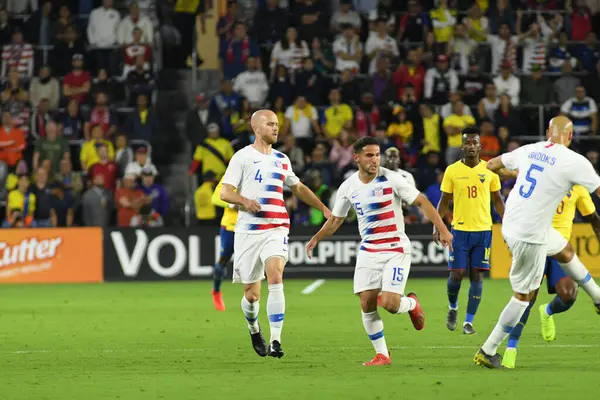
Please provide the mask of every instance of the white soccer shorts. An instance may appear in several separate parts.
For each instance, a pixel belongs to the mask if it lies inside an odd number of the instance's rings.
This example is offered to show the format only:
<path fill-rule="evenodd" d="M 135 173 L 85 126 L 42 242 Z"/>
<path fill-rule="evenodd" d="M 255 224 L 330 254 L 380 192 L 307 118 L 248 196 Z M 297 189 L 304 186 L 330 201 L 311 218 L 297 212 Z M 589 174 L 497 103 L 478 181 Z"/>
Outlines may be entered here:
<path fill-rule="evenodd" d="M 544 274 L 546 263 L 546 257 L 556 255 L 565 248 L 568 242 L 556 229 L 552 228 L 548 231 L 546 238 L 546 244 L 536 244 L 524 242 L 507 237 L 504 238 L 512 254 L 512 263 L 509 277 L 513 291 L 517 293 L 527 294 L 537 290 L 540 286 Z"/>
<path fill-rule="evenodd" d="M 407 280 L 409 275 L 411 264 L 411 255 L 404 253 L 371 253 L 364 251 L 359 251 L 356 262 L 356 266 L 354 276 L 354 293 L 357 294 L 364 291 L 378 289 L 382 291 L 395 293 L 403 295 Z"/>
<path fill-rule="evenodd" d="M 287 263 L 289 255 L 288 236 L 288 231 L 281 229 L 273 229 L 267 231 L 255 234 L 235 233 L 234 244 L 234 252 L 235 256 L 233 268 L 233 283 L 251 284 L 265 279 L 265 264 L 268 259 L 274 257 L 280 257 Z"/>

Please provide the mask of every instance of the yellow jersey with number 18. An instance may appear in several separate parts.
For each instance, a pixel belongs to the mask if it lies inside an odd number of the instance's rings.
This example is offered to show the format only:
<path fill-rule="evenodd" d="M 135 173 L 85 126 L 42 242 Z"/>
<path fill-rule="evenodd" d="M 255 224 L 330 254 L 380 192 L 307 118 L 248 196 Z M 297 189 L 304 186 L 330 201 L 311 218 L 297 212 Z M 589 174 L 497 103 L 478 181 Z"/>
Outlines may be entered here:
<path fill-rule="evenodd" d="M 238 212 L 236 208 L 230 207 L 230 204 L 220 199 L 220 195 L 222 188 L 223 184 L 221 179 L 216 188 L 212 196 L 212 204 L 220 207 L 224 208 L 224 212 L 221 221 L 221 226 L 225 228 L 228 231 L 234 231 L 238 216 Z"/>
<path fill-rule="evenodd" d="M 558 206 L 551 225 L 566 239 L 569 240 L 572 234 L 573 222 L 575 215 L 575 211 L 578 210 L 582 216 L 587 216 L 593 214 L 596 210 L 590 194 L 585 188 L 579 185 L 575 185 L 563 199 Z"/>
<path fill-rule="evenodd" d="M 454 208 L 452 225 L 454 230 L 474 232 L 487 231 L 492 230 L 491 205 L 491 192 L 499 191 L 501 187 L 499 176 L 486 168 L 487 162 L 482 160 L 479 164 L 472 168 L 468 166 L 461 160 L 447 167 L 441 186 L 441 191 L 453 195 Z"/>

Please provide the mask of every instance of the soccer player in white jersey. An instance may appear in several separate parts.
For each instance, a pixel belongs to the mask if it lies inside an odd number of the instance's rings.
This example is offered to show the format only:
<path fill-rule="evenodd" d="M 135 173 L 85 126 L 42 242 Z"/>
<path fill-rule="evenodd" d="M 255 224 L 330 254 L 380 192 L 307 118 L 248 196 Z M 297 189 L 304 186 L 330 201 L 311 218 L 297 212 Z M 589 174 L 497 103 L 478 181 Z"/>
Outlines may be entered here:
<path fill-rule="evenodd" d="M 283 198 L 283 184 L 287 185 L 298 198 L 310 206 L 322 211 L 327 219 L 330 215 L 330 211 L 297 177 L 293 172 L 289 158 L 284 154 L 271 148 L 278 140 L 278 119 L 275 113 L 269 110 L 259 110 L 252 115 L 251 125 L 256 137 L 254 143 L 238 151 L 231 160 L 222 180 L 223 185 L 220 197 L 223 201 L 240 207 L 235 228 L 233 282 L 244 284 L 244 292 L 241 307 L 247 321 L 254 350 L 261 357 L 269 356 L 279 358 L 284 355 L 281 346 L 281 332 L 284 319 L 285 301 L 282 279 L 283 270 L 288 258 L 288 237 L 290 222 Z M 270 327 L 270 344 L 267 349 L 258 321 L 261 283 L 266 273 L 269 292 L 267 303 L 267 311 Z"/>
<path fill-rule="evenodd" d="M 404 296 L 404 290 L 411 266 L 411 244 L 404 231 L 404 224 L 402 212 L 402 201 L 418 206 L 440 231 L 442 244 L 451 245 L 452 236 L 431 203 L 399 173 L 380 167 L 380 147 L 378 141 L 371 137 L 363 137 L 354 143 L 354 159 L 360 170 L 344 181 L 338 190 L 332 215 L 317 234 L 307 243 L 307 252 L 310 258 L 312 251 L 321 240 L 332 235 L 340 227 L 352 207 L 356 212 L 362 241 L 357 257 L 354 278 L 354 293 L 360 297 L 363 325 L 376 351 L 375 357 L 364 365 L 368 366 L 387 365 L 392 363 L 383 332 L 383 322 L 377 310 L 378 295 L 381 289 L 381 306 L 393 314 L 408 313 L 416 330 L 424 329 L 425 317 L 414 292 Z"/>
<path fill-rule="evenodd" d="M 502 359 L 496 350 L 518 323 L 540 285 L 544 273 L 547 256 L 553 256 L 567 274 L 573 278 L 590 296 L 595 304 L 596 312 L 600 313 L 600 288 L 594 281 L 586 268 L 578 258 L 573 248 L 568 242 L 552 225 L 555 210 L 562 199 L 574 185 L 580 185 L 592 192 L 600 193 L 600 178 L 589 161 L 584 157 L 568 148 L 572 140 L 573 124 L 569 119 L 559 115 L 551 120 L 547 132 L 548 140 L 524 146 L 488 161 L 488 169 L 503 175 L 511 175 L 507 170 L 516 171 L 517 180 L 507 199 L 502 228 L 502 234 L 512 254 L 512 263 L 509 277 L 514 295 L 500 315 L 499 321 L 486 341 L 474 358 L 475 363 L 490 368 L 502 368 Z"/>

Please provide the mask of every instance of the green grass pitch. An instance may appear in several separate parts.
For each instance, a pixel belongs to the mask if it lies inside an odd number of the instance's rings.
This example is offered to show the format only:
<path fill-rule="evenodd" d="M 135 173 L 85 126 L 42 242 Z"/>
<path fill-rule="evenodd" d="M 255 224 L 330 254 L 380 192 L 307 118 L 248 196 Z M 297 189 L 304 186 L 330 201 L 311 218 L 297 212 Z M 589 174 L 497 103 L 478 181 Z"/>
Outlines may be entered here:
<path fill-rule="evenodd" d="M 516 371 L 487 371 L 472 364 L 472 357 L 487 337 L 511 294 L 508 282 L 485 280 L 482 303 L 475 321 L 476 336 L 465 336 L 458 330 L 450 333 L 445 326 L 446 306 L 445 279 L 426 280 L 410 279 L 407 289 L 416 292 L 426 313 L 426 327 L 421 333 L 414 330 L 407 315 L 390 315 L 383 311 L 386 338 L 392 353 L 393 366 L 367 369 L 360 364 L 373 356 L 373 349 L 362 327 L 358 299 L 353 296 L 351 280 L 329 280 L 312 294 L 302 295 L 300 291 L 312 281 L 289 280 L 285 282 L 287 308 L 283 334 L 283 347 L 286 354 L 282 359 L 260 358 L 253 352 L 240 308 L 241 286 L 225 284 L 223 288 L 228 309 L 224 314 L 213 310 L 210 296 L 211 282 L 134 283 L 89 285 L 15 286 L 0 286 L 0 331 L 2 342 L 0 349 L 0 400 L 87 399 L 175 399 L 180 400 L 245 399 L 408 399 L 412 400 L 435 399 L 597 399 L 600 394 L 600 345 L 598 341 L 599 316 L 593 312 L 591 301 L 583 291 L 573 309 L 556 317 L 557 341 L 547 344 L 541 339 L 537 306 L 523 336 Z M 264 286 L 260 320 L 267 336 L 268 323 L 265 311 L 267 291 Z M 464 318 L 468 285 L 465 280 L 461 294 L 460 318 Z M 545 292 L 537 304 L 550 300 Z"/>

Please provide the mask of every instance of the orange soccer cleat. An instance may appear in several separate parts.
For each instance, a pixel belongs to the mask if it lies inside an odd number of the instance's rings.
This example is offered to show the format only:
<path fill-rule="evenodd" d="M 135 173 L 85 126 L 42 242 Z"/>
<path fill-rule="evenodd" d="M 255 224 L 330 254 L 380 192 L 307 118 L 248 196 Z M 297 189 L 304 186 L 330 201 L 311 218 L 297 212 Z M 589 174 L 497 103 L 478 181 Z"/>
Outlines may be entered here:
<path fill-rule="evenodd" d="M 381 353 L 377 353 L 373 359 L 371 361 L 363 363 L 363 366 L 374 366 L 391 365 L 391 353 L 389 357 L 387 357 Z"/>
<path fill-rule="evenodd" d="M 213 289 L 212 293 L 212 297 L 214 306 L 217 311 L 225 311 L 226 309 L 222 296 L 222 292 L 215 292 Z"/>
<path fill-rule="evenodd" d="M 418 301 L 416 294 L 410 293 L 406 296 L 416 301 L 416 305 L 413 310 L 408 312 L 414 327 L 417 330 L 423 330 L 425 323 L 425 315 Z"/>

